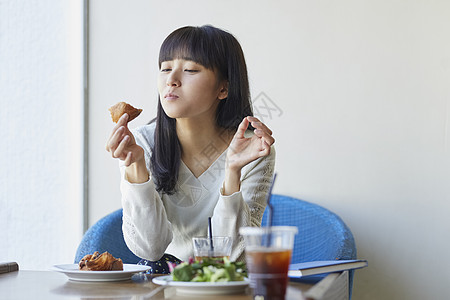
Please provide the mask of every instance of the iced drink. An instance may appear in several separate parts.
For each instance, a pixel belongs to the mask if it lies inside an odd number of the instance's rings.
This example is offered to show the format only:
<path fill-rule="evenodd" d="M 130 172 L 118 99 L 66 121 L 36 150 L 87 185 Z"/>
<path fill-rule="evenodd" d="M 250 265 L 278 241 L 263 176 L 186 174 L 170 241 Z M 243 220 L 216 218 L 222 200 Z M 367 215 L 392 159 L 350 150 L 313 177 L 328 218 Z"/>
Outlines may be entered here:
<path fill-rule="evenodd" d="M 253 295 L 255 299 L 259 299 L 272 300 L 284 300 L 285 296 L 288 279 L 287 274 L 291 258 L 294 237 L 297 232 L 297 227 L 280 226 L 280 227 L 261 228 L 251 227 L 241 228 L 240 233 L 244 236 L 246 245 L 246 259 L 250 282 L 250 286 L 253 290 Z"/>

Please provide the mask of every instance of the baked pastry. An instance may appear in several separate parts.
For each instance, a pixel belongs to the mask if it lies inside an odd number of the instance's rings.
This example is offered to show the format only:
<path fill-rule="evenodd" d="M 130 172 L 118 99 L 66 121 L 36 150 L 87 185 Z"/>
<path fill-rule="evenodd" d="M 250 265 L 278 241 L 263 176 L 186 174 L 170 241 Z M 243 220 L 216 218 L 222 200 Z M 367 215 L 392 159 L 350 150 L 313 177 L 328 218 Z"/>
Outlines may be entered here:
<path fill-rule="evenodd" d="M 123 263 L 120 258 L 116 259 L 110 253 L 106 252 L 101 254 L 97 251 L 91 255 L 87 255 L 82 258 L 79 263 L 79 269 L 86 271 L 110 271 L 123 270 Z"/>
<path fill-rule="evenodd" d="M 126 112 L 129 116 L 128 122 L 136 118 L 142 111 L 142 109 L 138 109 L 129 104 L 125 102 L 120 102 L 109 108 L 113 122 L 117 123 L 120 117 Z"/>

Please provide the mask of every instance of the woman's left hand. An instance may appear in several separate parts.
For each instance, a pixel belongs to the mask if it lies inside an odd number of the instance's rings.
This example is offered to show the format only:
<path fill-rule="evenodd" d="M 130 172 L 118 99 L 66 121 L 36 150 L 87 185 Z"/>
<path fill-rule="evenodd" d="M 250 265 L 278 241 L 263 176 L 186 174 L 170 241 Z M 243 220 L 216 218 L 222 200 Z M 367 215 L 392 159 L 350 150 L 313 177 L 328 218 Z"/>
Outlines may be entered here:
<path fill-rule="evenodd" d="M 244 118 L 237 130 L 230 144 L 227 154 L 227 167 L 235 171 L 240 171 L 244 166 L 258 158 L 269 155 L 271 146 L 275 141 L 272 135 L 272 131 L 256 117 L 249 116 Z M 249 137 L 244 137 L 244 135 L 250 123 L 255 128 L 253 136 Z"/>

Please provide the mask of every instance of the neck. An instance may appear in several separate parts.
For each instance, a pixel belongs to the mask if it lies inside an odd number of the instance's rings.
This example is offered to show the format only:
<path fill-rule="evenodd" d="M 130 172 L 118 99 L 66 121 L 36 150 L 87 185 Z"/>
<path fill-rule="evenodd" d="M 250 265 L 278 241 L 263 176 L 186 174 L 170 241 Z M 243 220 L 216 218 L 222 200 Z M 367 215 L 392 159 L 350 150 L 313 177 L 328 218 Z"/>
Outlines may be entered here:
<path fill-rule="evenodd" d="M 182 147 L 183 155 L 187 155 L 200 153 L 202 150 L 210 144 L 216 142 L 222 130 L 215 123 L 211 122 L 197 122 L 192 120 L 184 119 L 177 119 L 176 127 L 178 138 Z"/>
<path fill-rule="evenodd" d="M 215 121 L 204 122 L 196 121 L 189 119 L 177 119 L 176 126 L 177 133 L 182 149 L 182 159 L 185 164 L 193 173 L 197 177 L 203 173 L 226 149 L 231 141 L 233 133 L 217 126 Z"/>

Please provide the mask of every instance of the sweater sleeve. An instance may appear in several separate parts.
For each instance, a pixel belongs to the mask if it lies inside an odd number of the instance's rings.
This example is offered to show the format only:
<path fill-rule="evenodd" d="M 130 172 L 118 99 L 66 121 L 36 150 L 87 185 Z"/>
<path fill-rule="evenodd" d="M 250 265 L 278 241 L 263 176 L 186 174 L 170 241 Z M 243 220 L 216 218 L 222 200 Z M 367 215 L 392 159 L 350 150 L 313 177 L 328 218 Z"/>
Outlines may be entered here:
<path fill-rule="evenodd" d="M 214 214 L 212 219 L 213 225 L 214 235 L 223 236 L 231 236 L 233 239 L 233 244 L 231 260 L 243 260 L 244 244 L 243 238 L 239 234 L 239 228 L 247 226 L 261 226 L 262 217 L 266 206 L 267 196 L 273 176 L 275 163 L 275 150 L 272 145 L 270 154 L 255 161 L 244 167 L 241 173 L 241 182 L 240 191 L 228 196 L 224 196 L 221 189 L 219 200 L 214 210 Z"/>
<path fill-rule="evenodd" d="M 158 260 L 162 257 L 168 246 L 172 240 L 172 226 L 167 217 L 166 210 L 151 178 L 147 182 L 139 184 L 134 184 L 129 182 L 126 177 L 125 170 L 125 166 L 121 163 L 120 167 L 121 175 L 121 180 L 120 187 L 122 195 L 123 219 L 123 223 L 122 228 L 125 242 L 130 250 L 137 256 L 141 258 L 153 261 Z M 139 133 L 135 133 L 136 142 L 144 149 L 147 166 L 149 170 L 149 146 Z"/>

